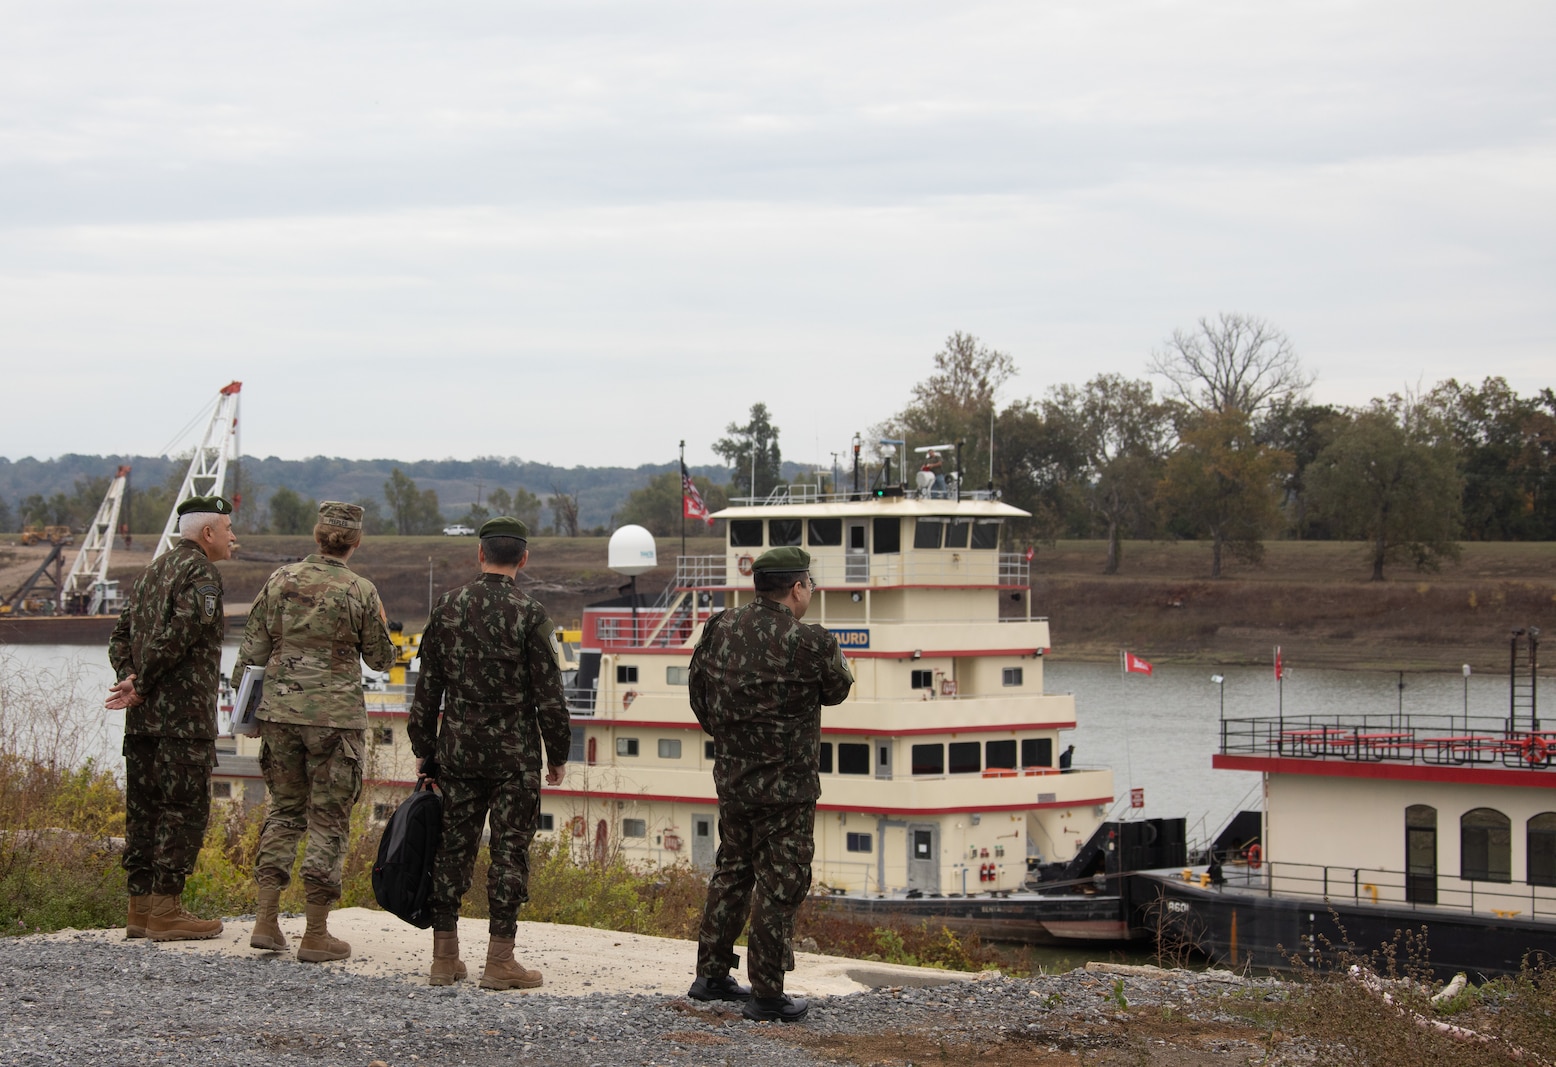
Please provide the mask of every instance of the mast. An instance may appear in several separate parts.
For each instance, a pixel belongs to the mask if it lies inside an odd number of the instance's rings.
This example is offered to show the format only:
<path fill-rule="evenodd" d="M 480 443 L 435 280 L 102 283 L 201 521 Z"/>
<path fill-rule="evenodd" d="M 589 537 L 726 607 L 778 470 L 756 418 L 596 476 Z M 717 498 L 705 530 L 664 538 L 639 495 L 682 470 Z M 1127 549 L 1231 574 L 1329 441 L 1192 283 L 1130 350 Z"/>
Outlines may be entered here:
<path fill-rule="evenodd" d="M 59 610 L 70 613 L 95 615 L 101 613 L 112 599 L 107 578 L 110 555 L 129 481 L 130 465 L 120 465 L 117 470 L 84 540 L 59 591 Z"/>
<path fill-rule="evenodd" d="M 177 505 L 192 496 L 220 495 L 224 488 L 228 463 L 236 460 L 238 410 L 241 382 L 233 381 L 220 390 L 212 417 L 200 442 L 196 447 L 185 477 L 173 500 L 168 519 L 153 555 L 153 560 L 175 545 L 178 539 Z"/>

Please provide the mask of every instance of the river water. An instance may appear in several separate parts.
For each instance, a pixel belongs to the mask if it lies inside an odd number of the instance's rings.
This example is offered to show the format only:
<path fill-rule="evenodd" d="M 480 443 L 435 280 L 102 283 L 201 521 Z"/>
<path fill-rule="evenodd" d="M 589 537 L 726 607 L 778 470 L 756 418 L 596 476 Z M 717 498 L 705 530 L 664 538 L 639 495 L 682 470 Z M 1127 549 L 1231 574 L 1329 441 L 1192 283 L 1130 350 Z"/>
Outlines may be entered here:
<path fill-rule="evenodd" d="M 1283 691 L 1278 693 L 1272 668 L 1157 665 L 1153 675 L 1122 674 L 1117 665 L 1049 660 L 1045 662 L 1045 691 L 1076 695 L 1078 728 L 1060 743 L 1076 745 L 1075 767 L 1111 767 L 1120 810 L 1129 803 L 1131 786 L 1144 789 L 1144 816 L 1187 816 L 1190 841 L 1203 841 L 1241 807 L 1259 807 L 1258 774 L 1211 770 L 1211 758 L 1218 744 L 1223 695 L 1228 719 L 1276 715 L 1280 699 L 1287 715 L 1388 712 L 1462 714 L 1466 703 L 1466 682 L 1460 673 L 1406 674 L 1401 692 L 1397 673 L 1307 670 L 1287 662 Z M 104 648 L 89 646 L 12 645 L 0 649 L 0 673 L 13 675 L 67 705 L 85 753 L 113 767 L 120 767 L 124 714 L 102 711 L 103 695 L 113 679 Z M 1504 676 L 1481 674 L 1469 678 L 1467 702 L 1471 714 L 1501 715 L 1507 707 L 1507 682 Z M 223 649 L 223 671 L 229 673 L 236 656 L 235 642 Z M 1224 694 L 1211 679 L 1216 672 L 1224 676 Z"/>

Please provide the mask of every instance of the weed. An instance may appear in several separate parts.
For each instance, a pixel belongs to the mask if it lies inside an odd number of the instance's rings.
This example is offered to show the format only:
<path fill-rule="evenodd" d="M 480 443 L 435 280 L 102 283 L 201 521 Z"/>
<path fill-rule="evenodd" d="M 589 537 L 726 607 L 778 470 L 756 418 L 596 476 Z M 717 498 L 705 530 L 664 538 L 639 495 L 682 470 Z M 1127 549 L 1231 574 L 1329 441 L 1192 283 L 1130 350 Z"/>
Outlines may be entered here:
<path fill-rule="evenodd" d="M 1119 1011 L 1128 1011 L 1128 1002 L 1125 993 L 1125 984 L 1123 978 L 1119 978 L 1114 981 L 1109 997 L 1109 999 Z"/>

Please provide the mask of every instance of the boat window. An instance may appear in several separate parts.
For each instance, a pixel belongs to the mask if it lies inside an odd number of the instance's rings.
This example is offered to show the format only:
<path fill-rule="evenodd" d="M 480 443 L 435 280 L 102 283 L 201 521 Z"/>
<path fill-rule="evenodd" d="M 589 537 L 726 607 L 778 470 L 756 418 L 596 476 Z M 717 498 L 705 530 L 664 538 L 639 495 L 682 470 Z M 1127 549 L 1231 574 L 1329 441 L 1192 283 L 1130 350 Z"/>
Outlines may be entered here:
<path fill-rule="evenodd" d="M 705 751 L 704 753 L 705 759 L 711 761 L 716 759 L 714 741 L 708 740 L 705 743 Z"/>
<path fill-rule="evenodd" d="M 833 768 L 833 745 L 829 742 L 821 742 L 820 747 L 818 765 L 818 770 L 822 773 L 831 773 Z"/>
<path fill-rule="evenodd" d="M 761 520 L 745 519 L 737 519 L 729 521 L 729 541 L 730 547 L 762 547 L 763 525 Z"/>
<path fill-rule="evenodd" d="M 970 519 L 953 519 L 946 528 L 944 547 L 961 549 L 968 547 L 969 533 L 973 525 Z"/>
<path fill-rule="evenodd" d="M 985 747 L 985 768 L 1013 769 L 1017 766 L 1016 761 L 1016 740 L 987 741 Z"/>
<path fill-rule="evenodd" d="M 835 518 L 809 519 L 809 545 L 814 546 L 837 546 L 842 544 L 842 520 Z"/>
<path fill-rule="evenodd" d="M 554 814 L 542 812 L 539 816 L 539 820 L 536 829 L 543 832 L 555 830 L 555 818 Z"/>
<path fill-rule="evenodd" d="M 838 753 L 838 772 L 842 774 L 868 774 L 870 756 L 868 743 L 839 743 L 837 747 Z"/>
<path fill-rule="evenodd" d="M 911 689 L 917 690 L 934 688 L 933 670 L 925 669 L 916 669 L 911 671 Z"/>
<path fill-rule="evenodd" d="M 895 516 L 887 518 L 874 518 L 873 523 L 873 550 L 875 554 L 892 554 L 899 553 L 901 549 L 901 520 Z"/>
<path fill-rule="evenodd" d="M 769 524 L 769 546 L 797 546 L 801 544 L 802 522 L 798 519 L 772 519 Z"/>
<path fill-rule="evenodd" d="M 981 760 L 980 743 L 976 741 L 970 742 L 952 742 L 949 746 L 949 771 L 953 774 L 977 773 L 981 771 Z"/>
<path fill-rule="evenodd" d="M 585 731 L 583 727 L 571 727 L 569 762 L 582 763 L 585 758 Z"/>
<path fill-rule="evenodd" d="M 1556 886 L 1556 812 L 1544 812 L 1530 818 L 1526 826 L 1527 842 L 1527 885 Z"/>
<path fill-rule="evenodd" d="M 659 757 L 663 759 L 681 759 L 682 743 L 680 739 L 670 739 L 660 738 L 657 743 Z"/>
<path fill-rule="evenodd" d="M 689 667 L 679 666 L 667 666 L 666 671 L 666 683 L 670 685 L 689 685 Z"/>
<path fill-rule="evenodd" d="M 934 743 L 932 744 L 914 744 L 911 749 L 911 774 L 916 775 L 944 775 L 944 744 Z"/>
<path fill-rule="evenodd" d="M 868 833 L 847 832 L 846 837 L 846 848 L 847 852 L 864 853 L 871 853 L 873 849 L 873 836 Z"/>
<path fill-rule="evenodd" d="M 638 680 L 638 667 L 635 665 L 618 665 L 616 668 L 616 679 L 617 683 L 636 683 Z"/>
<path fill-rule="evenodd" d="M 622 822 L 622 836 L 629 838 L 639 838 L 646 837 L 646 819 L 624 818 Z"/>
<path fill-rule="evenodd" d="M 1043 767 L 1048 768 L 1053 767 L 1052 738 L 1026 738 L 1021 740 L 1021 765 L 1025 768 Z"/>
<path fill-rule="evenodd" d="M 639 755 L 639 739 L 634 737 L 618 737 L 616 741 L 616 755 L 624 757 L 635 757 Z"/>
<path fill-rule="evenodd" d="M 1016 686 L 1022 686 L 1024 683 L 1023 679 L 1024 669 L 1019 667 L 1002 668 L 1002 684 L 1007 687 Z"/>
<path fill-rule="evenodd" d="M 941 549 L 943 535 L 948 524 L 947 519 L 935 517 L 922 517 L 917 519 L 915 524 L 914 549 Z"/>
<path fill-rule="evenodd" d="M 970 544 L 971 549 L 996 549 L 998 545 L 1000 526 L 1000 520 L 979 520 L 972 526 Z"/>
<path fill-rule="evenodd" d="M 1500 882 L 1511 882 L 1511 835 L 1509 817 L 1491 808 L 1475 808 L 1461 816 L 1461 879 L 1466 880 Z"/>

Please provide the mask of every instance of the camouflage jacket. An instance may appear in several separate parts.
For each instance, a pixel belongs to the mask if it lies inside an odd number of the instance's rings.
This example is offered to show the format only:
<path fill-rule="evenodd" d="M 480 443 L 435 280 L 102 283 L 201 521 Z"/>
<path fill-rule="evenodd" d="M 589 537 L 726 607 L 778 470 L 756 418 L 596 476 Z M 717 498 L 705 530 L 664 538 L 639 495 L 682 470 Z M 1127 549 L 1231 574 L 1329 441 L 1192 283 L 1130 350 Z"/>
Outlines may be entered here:
<path fill-rule="evenodd" d="M 120 615 L 110 639 L 109 659 L 119 681 L 134 673 L 134 686 L 145 702 L 126 710 L 126 734 L 201 740 L 216 738 L 216 700 L 220 674 L 220 656 L 225 624 L 220 573 L 195 542 L 185 539 L 150 563 L 136 580 L 128 603 Z"/>
<path fill-rule="evenodd" d="M 352 572 L 342 560 L 315 553 L 273 572 L 252 606 L 231 681 L 236 690 L 246 665 L 265 665 L 264 696 L 257 717 L 273 722 L 365 730 L 368 723 L 363 699 L 361 661 L 378 672 L 388 670 L 396 657 L 375 585 Z"/>
<path fill-rule="evenodd" d="M 507 575 L 485 573 L 471 582 L 442 596 L 433 612 L 419 646 L 419 674 L 407 729 L 415 755 L 424 758 L 436 755 L 440 774 L 451 777 L 504 777 L 541 771 L 543 742 L 545 763 L 556 767 L 567 763 L 571 742 L 570 723 L 552 639 L 553 627 L 542 606 L 520 590 Z"/>
<path fill-rule="evenodd" d="M 821 707 L 845 701 L 854 681 L 835 637 L 821 626 L 801 623 L 786 606 L 758 596 L 752 603 L 720 613 L 708 622 L 691 661 L 689 680 L 691 708 L 715 744 L 714 780 L 720 799 L 753 802 L 813 801 L 821 795 L 818 771 Z"/>

